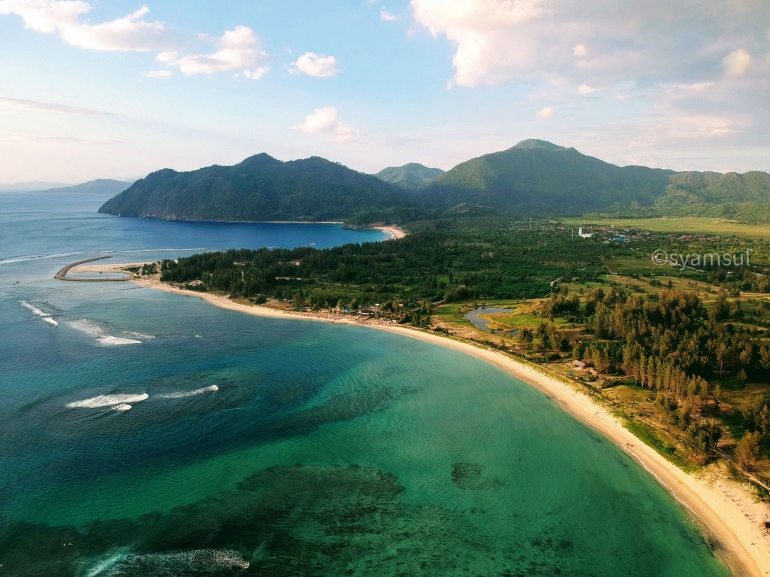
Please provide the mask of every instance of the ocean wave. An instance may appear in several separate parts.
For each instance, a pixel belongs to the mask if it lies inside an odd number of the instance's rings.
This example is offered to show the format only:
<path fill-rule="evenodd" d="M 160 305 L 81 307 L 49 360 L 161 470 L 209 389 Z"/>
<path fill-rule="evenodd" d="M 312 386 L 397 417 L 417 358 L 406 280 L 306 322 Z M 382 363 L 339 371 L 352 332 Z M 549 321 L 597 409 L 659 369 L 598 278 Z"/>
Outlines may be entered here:
<path fill-rule="evenodd" d="M 101 344 L 107 346 L 114 346 L 136 344 L 142 344 L 142 341 L 117 337 L 108 334 L 98 325 L 85 319 L 73 321 L 68 323 L 70 327 L 96 339 Z"/>
<path fill-rule="evenodd" d="M 128 557 L 129 553 L 128 549 L 123 548 L 102 558 L 96 560 L 93 565 L 89 568 L 85 574 L 85 577 L 97 577 L 103 575 L 109 575 L 112 569 L 116 567 L 119 563 L 123 561 Z"/>
<path fill-rule="evenodd" d="M 106 577 L 133 576 L 140 574 L 167 575 L 187 574 L 192 571 L 197 573 L 216 568 L 248 569 L 251 564 L 237 552 L 231 550 L 202 549 L 191 551 L 147 554 L 130 554 L 108 566 L 103 560 L 100 565 L 106 568 L 98 572 L 89 572 L 87 577 L 95 577 L 102 576 Z"/>
<path fill-rule="evenodd" d="M 116 405 L 112 407 L 112 410 L 122 412 L 124 412 L 132 409 L 132 405 L 123 403 L 123 404 Z"/>
<path fill-rule="evenodd" d="M 59 253 L 44 255 L 29 255 L 25 256 L 11 257 L 0 260 L 0 266 L 8 264 L 38 260 L 80 255 L 85 253 L 81 252 Z"/>
<path fill-rule="evenodd" d="M 141 394 L 123 394 L 101 395 L 79 401 L 70 402 L 65 405 L 68 408 L 99 408 L 110 407 L 115 408 L 119 406 L 127 406 L 128 409 L 115 409 L 118 410 L 126 410 L 131 408 L 130 404 L 140 402 L 148 399 L 149 395 L 145 393 Z"/>
<path fill-rule="evenodd" d="M 20 301 L 21 306 L 27 309 L 37 316 L 45 317 L 49 315 L 38 308 L 30 304 L 25 301 Z"/>
<path fill-rule="evenodd" d="M 122 331 L 124 334 L 132 336 L 138 338 L 136 339 L 149 340 L 154 340 L 156 337 L 152 335 L 148 335 L 137 332 L 127 331 Z"/>
<path fill-rule="evenodd" d="M 175 399 L 186 398 L 195 396 L 203 394 L 207 392 L 214 392 L 219 390 L 219 386 L 215 385 L 210 386 L 186 392 L 180 392 L 164 394 L 155 395 L 154 398 L 165 399 Z"/>
<path fill-rule="evenodd" d="M 52 318 L 50 314 L 46 313 L 33 305 L 30 304 L 25 301 L 20 301 L 21 306 L 27 309 L 35 315 L 41 318 L 45 322 L 55 327 L 58 326 L 58 322 Z"/>

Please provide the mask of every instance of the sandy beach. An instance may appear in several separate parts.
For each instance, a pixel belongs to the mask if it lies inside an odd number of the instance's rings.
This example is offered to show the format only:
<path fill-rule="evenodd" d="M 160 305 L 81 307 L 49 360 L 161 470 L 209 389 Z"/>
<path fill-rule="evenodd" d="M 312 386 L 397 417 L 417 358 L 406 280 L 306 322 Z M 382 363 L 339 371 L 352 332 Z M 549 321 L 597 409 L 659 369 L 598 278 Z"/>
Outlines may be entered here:
<path fill-rule="evenodd" d="M 391 225 L 392 226 L 371 227 L 376 230 L 380 230 L 390 237 L 388 240 L 391 240 L 403 238 L 406 236 L 406 232 L 397 226 Z"/>
<path fill-rule="evenodd" d="M 265 307 L 237 303 L 224 296 L 189 291 L 161 283 L 157 277 L 131 279 L 138 285 L 170 293 L 196 297 L 222 308 L 256 316 L 364 326 L 422 340 L 473 356 L 495 366 L 546 394 L 564 410 L 608 438 L 638 462 L 705 526 L 715 542 L 717 550 L 736 575 L 745 574 L 755 577 L 770 575 L 770 536 L 766 535 L 762 522 L 770 518 L 770 508 L 755 499 L 739 482 L 728 479 L 708 468 L 695 475 L 686 473 L 671 463 L 628 431 L 619 420 L 581 391 L 547 374 L 547 369 L 528 365 L 500 352 L 440 335 L 376 320 L 360 319 L 328 313 L 315 314 L 285 312 Z M 114 272 L 127 265 L 89 265 L 76 270 Z"/>

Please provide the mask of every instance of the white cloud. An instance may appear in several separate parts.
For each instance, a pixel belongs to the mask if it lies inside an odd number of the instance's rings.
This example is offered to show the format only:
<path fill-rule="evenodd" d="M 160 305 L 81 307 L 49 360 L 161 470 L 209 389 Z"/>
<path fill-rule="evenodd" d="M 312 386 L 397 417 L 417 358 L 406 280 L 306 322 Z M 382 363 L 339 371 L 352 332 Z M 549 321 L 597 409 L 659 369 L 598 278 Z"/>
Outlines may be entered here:
<path fill-rule="evenodd" d="M 268 66 L 262 66 L 252 70 L 244 70 L 243 73 L 246 78 L 253 80 L 259 80 L 263 76 L 268 73 L 272 69 Z"/>
<path fill-rule="evenodd" d="M 649 85 L 666 82 L 680 82 L 681 78 L 710 79 L 717 73 L 720 59 L 737 45 L 748 51 L 767 50 L 766 35 L 770 14 L 764 0 L 673 2 L 666 0 L 485 0 L 410 0 L 415 23 L 424 27 L 435 37 L 443 36 L 454 44 L 454 84 L 467 87 L 498 84 L 511 81 L 532 82 L 565 82 L 607 86 L 632 79 Z"/>
<path fill-rule="evenodd" d="M 259 41 L 253 30 L 245 26 L 237 26 L 232 30 L 226 31 L 221 38 L 212 39 L 205 35 L 198 35 L 194 38 L 199 42 L 213 42 L 218 50 L 209 54 L 190 54 L 179 57 L 178 51 L 181 47 L 193 42 L 193 37 L 181 38 L 162 23 L 143 20 L 150 10 L 145 6 L 122 18 L 94 25 L 81 21 L 81 16 L 91 11 L 91 4 L 78 0 L 0 0 L 0 15 L 16 14 L 22 18 L 26 27 L 40 33 L 57 33 L 67 44 L 91 50 L 140 51 L 158 51 L 157 62 L 178 66 L 184 74 L 209 73 L 224 71 L 241 70 L 246 78 L 258 79 L 271 69 L 263 64 L 268 55 L 260 49 Z M 156 71 L 151 73 L 156 77 L 166 76 Z"/>
<path fill-rule="evenodd" d="M 203 73 L 210 74 L 224 71 L 253 69 L 263 62 L 267 57 L 266 53 L 260 49 L 259 39 L 251 28 L 244 26 L 238 26 L 231 30 L 225 32 L 223 36 L 215 41 L 218 51 L 208 54 L 194 54 L 167 61 L 170 64 L 178 66 L 183 74 L 188 75 Z M 262 67 L 262 71 L 257 77 L 265 73 L 269 68 Z M 258 73 L 259 68 L 255 71 L 249 73 L 253 76 Z"/>
<path fill-rule="evenodd" d="M 90 4 L 77 0 L 0 0 L 0 15 L 16 14 L 24 20 L 25 27 L 41 33 L 50 33 L 57 32 L 66 43 L 83 48 L 99 50 L 140 51 L 158 50 L 166 48 L 174 43 L 173 34 L 169 33 L 162 22 L 147 22 L 141 19 L 150 11 L 146 6 L 122 18 L 113 21 L 95 25 L 86 24 L 80 21 L 80 16 L 90 11 Z"/>
<path fill-rule="evenodd" d="M 145 74 L 151 78 L 168 78 L 172 76 L 172 72 L 168 70 L 152 70 L 154 71 L 149 71 Z"/>
<path fill-rule="evenodd" d="M 305 74 L 315 77 L 331 77 L 336 75 L 338 71 L 336 59 L 332 56 L 319 55 L 312 52 L 307 52 L 293 62 L 290 72 L 294 74 Z"/>
<path fill-rule="evenodd" d="M 306 117 L 304 122 L 295 126 L 295 130 L 312 133 L 318 133 L 331 132 L 338 123 L 338 112 L 336 108 L 332 107 L 323 107 L 325 108 L 316 109 L 314 113 Z"/>
<path fill-rule="evenodd" d="M 156 60 L 159 62 L 167 63 L 171 62 L 177 58 L 178 53 L 174 51 L 168 51 L 160 53 L 156 56 Z"/>
<path fill-rule="evenodd" d="M 539 119 L 547 119 L 551 117 L 555 114 L 555 108 L 548 106 L 550 107 L 545 107 L 536 113 L 536 117 Z"/>
<path fill-rule="evenodd" d="M 114 113 L 53 103 L 4 97 L 0 97 L 0 106 L 7 108 L 19 110 L 26 110 L 38 112 L 45 112 L 63 114 L 69 114 L 85 116 L 121 116 Z"/>
<path fill-rule="evenodd" d="M 591 87 L 591 86 L 584 84 L 579 86 L 577 90 L 578 94 L 579 94 L 583 95 L 592 93 L 596 91 L 596 89 Z"/>
<path fill-rule="evenodd" d="M 316 134 L 332 134 L 338 142 L 348 142 L 360 140 L 360 134 L 348 123 L 339 120 L 337 108 L 332 107 L 325 107 L 316 110 L 311 114 L 307 116 L 303 122 L 295 126 L 294 129 L 299 131 Z"/>
<path fill-rule="evenodd" d="M 90 10 L 90 6 L 87 2 L 75 1 L 33 0 L 0 0 L 0 15 L 16 14 L 24 20 L 25 27 L 41 33 L 52 33 L 59 29 L 77 25 L 81 14 L 86 14 Z"/>
<path fill-rule="evenodd" d="M 726 74 L 729 76 L 735 77 L 744 75 L 749 69 L 751 62 L 751 56 L 745 49 L 739 49 L 732 52 L 723 59 L 723 64 Z"/>
<path fill-rule="evenodd" d="M 60 32 L 63 39 L 69 44 L 83 48 L 97 50 L 139 51 L 162 50 L 172 45 L 174 41 L 162 22 L 146 22 L 140 19 L 150 11 L 145 7 L 120 19 L 105 23 L 91 26 L 84 24 L 61 27 Z"/>
<path fill-rule="evenodd" d="M 389 12 L 383 7 L 380 12 L 380 19 L 384 21 L 389 21 L 391 22 L 399 20 L 397 16 Z"/>

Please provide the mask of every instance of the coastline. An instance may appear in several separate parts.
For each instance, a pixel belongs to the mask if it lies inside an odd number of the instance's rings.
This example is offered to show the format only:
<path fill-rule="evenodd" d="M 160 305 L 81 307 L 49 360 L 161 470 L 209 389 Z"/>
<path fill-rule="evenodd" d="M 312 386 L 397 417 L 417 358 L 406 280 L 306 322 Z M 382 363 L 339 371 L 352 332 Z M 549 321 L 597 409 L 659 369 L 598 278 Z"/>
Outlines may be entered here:
<path fill-rule="evenodd" d="M 361 326 L 382 330 L 449 348 L 473 356 L 498 368 L 544 393 L 564 410 L 611 441 L 634 459 L 681 504 L 700 521 L 717 541 L 717 552 L 736 575 L 743 574 L 759 577 L 770 574 L 770 539 L 765 534 L 761 524 L 770 510 L 762 503 L 753 503 L 751 497 L 738 482 L 721 477 L 712 471 L 704 470 L 694 475 L 681 470 L 635 436 L 608 410 L 594 402 L 588 395 L 549 375 L 539 367 L 522 362 L 500 352 L 453 338 L 380 321 L 365 320 L 324 313 L 319 314 L 286 312 L 255 305 L 241 304 L 223 296 L 186 290 L 161 283 L 158 278 L 131 278 L 133 284 L 169 293 L 196 297 L 221 308 L 261 317 L 303 320 Z M 95 270 L 116 270 L 125 265 L 92 265 L 84 268 Z"/>

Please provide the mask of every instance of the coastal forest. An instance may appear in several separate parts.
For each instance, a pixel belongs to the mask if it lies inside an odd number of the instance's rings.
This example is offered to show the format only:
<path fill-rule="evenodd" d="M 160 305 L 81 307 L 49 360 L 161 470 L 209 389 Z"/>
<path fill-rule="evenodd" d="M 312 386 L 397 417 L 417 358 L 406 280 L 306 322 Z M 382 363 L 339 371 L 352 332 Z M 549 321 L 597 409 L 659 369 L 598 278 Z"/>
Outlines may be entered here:
<path fill-rule="evenodd" d="M 588 390 L 620 416 L 632 431 L 681 467 L 701 466 L 722 457 L 765 492 L 770 473 L 766 439 L 770 432 L 770 279 L 770 243 L 766 240 L 732 235 L 655 233 L 639 228 L 591 227 L 590 236 L 581 237 L 575 228 L 558 220 L 469 215 L 411 223 L 406 238 L 385 242 L 353 244 L 327 249 L 314 248 L 238 250 L 200 254 L 160 263 L 160 280 L 188 289 L 226 295 L 241 302 L 311 313 L 355 314 L 362 312 L 382 322 L 401 323 L 492 347 L 553 370 Z M 669 254 L 704 252 L 751 255 L 734 267 L 705 262 L 701 267 L 657 266 L 649 255 L 660 248 Z M 486 331 L 470 325 L 464 315 L 473 309 L 490 322 Z M 496 307 L 493 314 L 483 314 L 485 306 Z"/>

